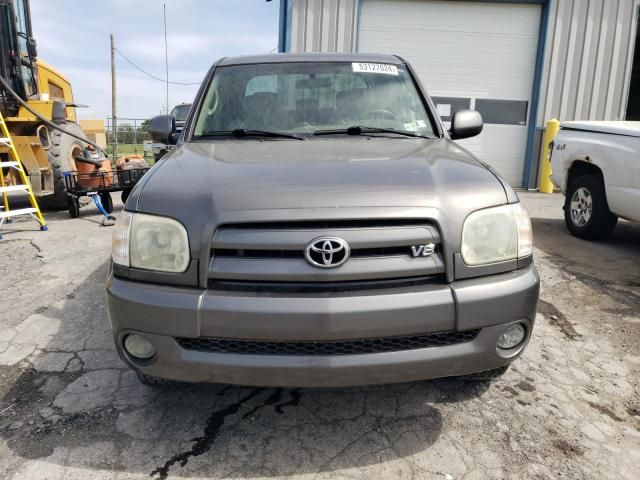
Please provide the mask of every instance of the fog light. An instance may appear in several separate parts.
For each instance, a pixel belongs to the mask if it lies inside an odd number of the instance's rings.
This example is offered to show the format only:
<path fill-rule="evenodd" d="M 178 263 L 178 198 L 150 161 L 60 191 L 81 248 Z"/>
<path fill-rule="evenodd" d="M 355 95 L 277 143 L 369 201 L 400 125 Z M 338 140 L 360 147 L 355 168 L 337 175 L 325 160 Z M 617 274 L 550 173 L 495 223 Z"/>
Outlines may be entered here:
<path fill-rule="evenodd" d="M 497 344 L 498 348 L 505 349 L 510 349 L 515 347 L 520 344 L 524 340 L 526 333 L 525 327 L 519 323 L 510 326 L 504 333 L 502 333 L 498 339 Z"/>
<path fill-rule="evenodd" d="M 127 352 L 132 356 L 139 359 L 149 359 L 155 355 L 156 351 L 152 344 L 147 340 L 140 336 L 135 334 L 131 334 L 126 337 L 124 342 L 124 346 Z"/>

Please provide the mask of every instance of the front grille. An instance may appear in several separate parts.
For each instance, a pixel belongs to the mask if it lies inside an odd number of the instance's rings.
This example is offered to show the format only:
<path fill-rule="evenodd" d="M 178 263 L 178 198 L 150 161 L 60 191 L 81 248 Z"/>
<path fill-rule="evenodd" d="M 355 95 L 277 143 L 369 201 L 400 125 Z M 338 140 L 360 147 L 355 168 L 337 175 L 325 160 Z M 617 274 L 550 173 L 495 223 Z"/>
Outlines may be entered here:
<path fill-rule="evenodd" d="M 175 338 L 179 345 L 184 349 L 205 352 L 235 354 L 271 355 L 297 355 L 316 356 L 365 354 L 402 351 L 426 348 L 447 346 L 469 342 L 477 337 L 479 329 L 460 332 L 445 332 L 420 335 L 332 341 L 268 341 L 216 338 Z"/>
<path fill-rule="evenodd" d="M 354 219 L 350 220 L 295 221 L 220 225 L 214 235 L 211 245 L 211 258 L 208 275 L 210 285 L 223 281 L 248 282 L 265 285 L 280 283 L 325 283 L 354 282 L 426 278 L 441 278 L 445 271 L 443 246 L 439 230 L 432 221 L 418 219 Z M 337 268 L 321 269 L 305 259 L 305 248 L 311 241 L 324 237 L 338 237 L 350 246 L 350 256 L 346 262 Z M 433 254 L 425 256 L 414 256 L 415 249 L 424 245 L 434 245 Z"/>

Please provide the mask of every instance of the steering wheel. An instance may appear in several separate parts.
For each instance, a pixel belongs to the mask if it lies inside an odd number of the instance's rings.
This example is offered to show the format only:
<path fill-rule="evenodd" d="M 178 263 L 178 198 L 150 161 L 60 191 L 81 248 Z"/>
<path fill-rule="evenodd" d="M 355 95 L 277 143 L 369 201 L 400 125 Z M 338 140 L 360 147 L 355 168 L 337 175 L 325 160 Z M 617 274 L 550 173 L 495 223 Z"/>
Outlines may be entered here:
<path fill-rule="evenodd" d="M 367 118 L 385 118 L 391 120 L 397 120 L 396 116 L 390 111 L 385 109 L 373 109 L 363 112 L 363 116 Z"/>

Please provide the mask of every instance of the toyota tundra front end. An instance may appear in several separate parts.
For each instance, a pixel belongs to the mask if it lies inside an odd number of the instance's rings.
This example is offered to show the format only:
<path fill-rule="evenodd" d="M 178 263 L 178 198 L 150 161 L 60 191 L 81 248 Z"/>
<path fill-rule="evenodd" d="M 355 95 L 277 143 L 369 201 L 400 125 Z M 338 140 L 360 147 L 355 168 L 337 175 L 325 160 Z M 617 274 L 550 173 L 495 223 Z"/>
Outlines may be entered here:
<path fill-rule="evenodd" d="M 485 379 L 501 374 L 526 348 L 534 323 L 540 281 L 532 260 L 532 239 L 530 219 L 513 191 L 495 172 L 452 141 L 478 134 L 483 127 L 478 112 L 457 111 L 447 132 L 410 66 L 399 57 L 361 54 L 291 54 L 221 59 L 206 76 L 179 139 L 169 116 L 153 118 L 149 128 L 154 140 L 178 144 L 140 182 L 130 196 L 114 230 L 112 260 L 107 287 L 109 312 L 116 346 L 121 357 L 147 384 L 170 380 L 268 386 L 338 386 L 389 383 L 459 375 Z"/>

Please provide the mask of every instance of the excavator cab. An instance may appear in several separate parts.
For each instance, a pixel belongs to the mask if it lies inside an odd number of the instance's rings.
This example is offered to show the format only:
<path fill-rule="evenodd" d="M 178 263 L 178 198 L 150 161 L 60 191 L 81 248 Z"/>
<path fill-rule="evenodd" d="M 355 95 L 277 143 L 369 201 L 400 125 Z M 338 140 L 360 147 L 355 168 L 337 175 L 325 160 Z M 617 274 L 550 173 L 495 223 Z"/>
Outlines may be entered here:
<path fill-rule="evenodd" d="M 13 90 L 19 94 L 22 99 L 27 100 L 38 95 L 36 58 L 37 54 L 36 43 L 32 35 L 29 5 L 27 0 L 0 0 L 0 76 L 8 82 Z M 8 95 L 5 88 L 0 87 L 0 108 L 5 117 L 12 117 L 18 114 L 19 110 L 17 101 Z"/>
<path fill-rule="evenodd" d="M 87 144 L 48 125 L 47 121 L 59 126 L 64 130 L 82 138 L 87 137 L 76 121 L 75 106 L 70 82 L 54 68 L 37 58 L 36 42 L 32 32 L 29 0 L 0 0 L 0 109 L 36 196 L 41 197 L 40 202 L 52 208 L 67 208 L 67 196 L 64 180 L 64 172 L 76 170 L 74 157 L 83 151 Z M 8 183 L 12 181 L 11 172 L 6 172 Z M 6 154 L 0 146 L 0 156 Z"/>

